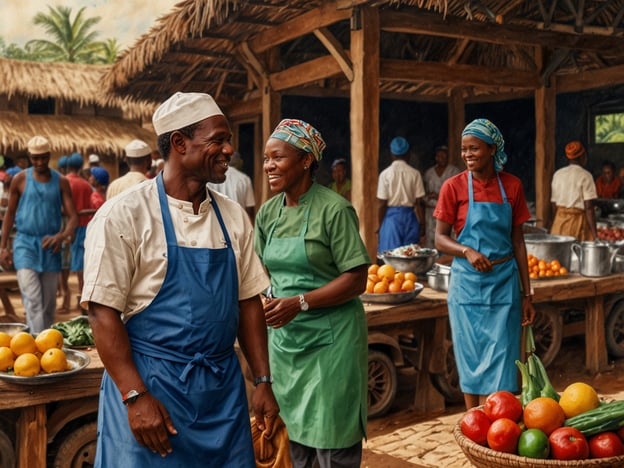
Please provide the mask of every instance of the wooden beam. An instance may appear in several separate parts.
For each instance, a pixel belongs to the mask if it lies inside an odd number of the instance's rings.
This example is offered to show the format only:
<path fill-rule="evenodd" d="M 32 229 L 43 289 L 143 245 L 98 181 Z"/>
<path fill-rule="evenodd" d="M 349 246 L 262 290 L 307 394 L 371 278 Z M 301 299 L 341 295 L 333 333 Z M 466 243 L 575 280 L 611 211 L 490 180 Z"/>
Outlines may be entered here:
<path fill-rule="evenodd" d="M 448 129 L 447 144 L 449 148 L 449 161 L 459 168 L 464 168 L 465 165 L 461 158 L 461 133 L 466 124 L 465 119 L 465 104 L 462 95 L 461 90 L 457 89 L 452 89 L 448 101 Z"/>
<path fill-rule="evenodd" d="M 246 59 L 249 64 L 253 68 L 257 75 L 262 76 L 268 75 L 265 67 L 251 49 L 247 41 L 243 41 L 237 48 Z"/>
<path fill-rule="evenodd" d="M 536 130 L 535 145 L 536 157 L 535 161 L 536 213 L 537 225 L 541 227 L 548 226 L 551 214 L 550 198 L 551 192 L 551 182 L 555 166 L 556 147 L 555 143 L 556 123 L 556 86 L 538 88 L 535 92 L 535 122 Z"/>
<path fill-rule="evenodd" d="M 556 75 L 557 92 L 562 93 L 577 92 L 597 88 L 624 84 L 624 65 L 619 65 L 613 67 L 579 73 L 562 75 Z"/>
<path fill-rule="evenodd" d="M 509 24 L 503 25 L 491 22 L 486 23 L 476 22 L 471 22 L 455 17 L 430 14 L 414 14 L 385 10 L 381 14 L 381 26 L 383 31 L 457 38 L 467 38 L 478 41 L 503 45 L 518 44 L 534 46 L 539 45 L 555 48 L 567 48 L 581 50 L 620 50 L 624 45 L 624 39 L 607 35 L 611 29 L 603 28 L 605 36 L 587 35 L 582 35 L 571 33 L 550 31 Z"/>
<path fill-rule="evenodd" d="M 315 36 L 319 39 L 338 63 L 349 82 L 353 81 L 353 67 L 348 52 L 344 50 L 344 49 L 340 43 L 332 33 L 326 28 L 320 28 L 313 31 Z"/>
<path fill-rule="evenodd" d="M 352 12 L 348 9 L 338 10 L 335 3 L 331 2 L 314 9 L 280 25 L 252 36 L 249 40 L 252 50 L 257 54 L 265 51 L 273 47 L 278 45 L 311 33 L 317 29 L 328 26 L 336 22 L 349 19 Z"/>
<path fill-rule="evenodd" d="M 351 30 L 351 55 L 353 63 L 354 79 L 351 85 L 350 112 L 350 131 L 352 182 L 352 203 L 359 217 L 360 233 L 372 261 L 376 258 L 378 240 L 376 233 L 378 222 L 376 196 L 379 168 L 379 114 L 380 94 L 379 90 L 380 44 L 379 10 L 375 8 L 364 7 L 358 12 L 361 28 Z"/>
<path fill-rule="evenodd" d="M 260 98 L 253 98 L 255 99 L 239 100 L 230 104 L 231 105 L 224 106 L 224 112 L 229 120 L 236 121 L 257 116 L 262 114 L 262 102 Z"/>
<path fill-rule="evenodd" d="M 297 65 L 285 70 L 271 74 L 270 79 L 271 86 L 275 91 L 280 91 L 337 75 L 342 72 L 340 66 L 332 56 L 325 56 Z"/>
<path fill-rule="evenodd" d="M 536 72 L 503 68 L 497 68 L 460 64 L 449 65 L 431 62 L 421 62 L 405 60 L 386 59 L 381 61 L 381 79 L 396 80 L 412 82 L 426 81 L 430 82 L 451 84 L 457 86 L 504 87 L 512 87 L 534 89 L 542 84 Z"/>

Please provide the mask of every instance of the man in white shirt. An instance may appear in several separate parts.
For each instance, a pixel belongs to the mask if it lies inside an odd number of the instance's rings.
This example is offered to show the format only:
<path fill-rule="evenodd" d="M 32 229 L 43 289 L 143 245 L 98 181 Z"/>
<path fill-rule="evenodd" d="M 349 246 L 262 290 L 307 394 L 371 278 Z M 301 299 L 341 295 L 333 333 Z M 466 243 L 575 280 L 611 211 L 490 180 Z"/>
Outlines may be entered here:
<path fill-rule="evenodd" d="M 242 159 L 239 152 L 235 152 L 231 157 L 228 170 L 226 173 L 226 181 L 218 184 L 214 183 L 208 183 L 208 188 L 218 192 L 237 202 L 245 209 L 253 224 L 255 216 L 255 198 L 251 178 L 245 173 L 238 169 L 239 165 L 242 167 Z"/>
<path fill-rule="evenodd" d="M 419 243 L 421 236 L 424 237 L 426 226 L 424 212 L 424 203 L 425 191 L 422 177 L 419 171 L 408 164 L 407 160 L 410 154 L 410 146 L 406 139 L 400 136 L 391 140 L 390 149 L 392 160 L 391 165 L 380 173 L 377 192 L 378 206 L 379 235 L 378 252 L 382 252 L 406 245 Z"/>
<path fill-rule="evenodd" d="M 106 196 L 107 200 L 129 188 L 147 179 L 146 175 L 151 165 L 152 160 L 151 155 L 152 151 L 149 145 L 145 142 L 141 140 L 133 140 L 125 146 L 126 160 L 130 170 L 124 175 L 116 179 L 108 185 Z"/>

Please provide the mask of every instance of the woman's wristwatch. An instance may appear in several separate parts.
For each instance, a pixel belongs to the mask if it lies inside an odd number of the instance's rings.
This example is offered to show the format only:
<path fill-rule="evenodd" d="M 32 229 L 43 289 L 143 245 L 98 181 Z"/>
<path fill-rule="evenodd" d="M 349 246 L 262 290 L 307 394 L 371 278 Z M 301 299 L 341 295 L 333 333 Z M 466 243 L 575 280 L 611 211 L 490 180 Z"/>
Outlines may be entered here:
<path fill-rule="evenodd" d="M 265 376 L 261 376 L 254 379 L 254 386 L 258 386 L 260 384 L 265 383 L 272 384 L 273 382 L 273 380 L 271 376 L 269 375 L 263 375 Z"/>

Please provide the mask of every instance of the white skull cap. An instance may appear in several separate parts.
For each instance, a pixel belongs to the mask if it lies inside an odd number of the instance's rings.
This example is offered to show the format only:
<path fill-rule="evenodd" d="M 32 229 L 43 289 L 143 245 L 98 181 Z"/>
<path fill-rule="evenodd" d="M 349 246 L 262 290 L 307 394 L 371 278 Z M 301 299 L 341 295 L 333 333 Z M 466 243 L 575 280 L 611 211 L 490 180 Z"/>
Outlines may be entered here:
<path fill-rule="evenodd" d="M 34 155 L 45 154 L 50 152 L 50 145 L 48 139 L 42 136 L 37 135 L 30 139 L 27 144 L 27 147 L 29 154 Z"/>
<path fill-rule="evenodd" d="M 136 157 L 134 158 L 143 157 L 149 155 L 152 151 L 148 144 L 141 140 L 136 139 L 133 140 L 125 146 L 125 152 L 127 157 Z"/>
<path fill-rule="evenodd" d="M 159 106 L 153 115 L 152 122 L 157 135 L 161 135 L 165 133 L 180 129 L 208 118 L 217 115 L 224 115 L 214 100 L 210 95 L 203 93 L 187 93 L 177 92 Z"/>

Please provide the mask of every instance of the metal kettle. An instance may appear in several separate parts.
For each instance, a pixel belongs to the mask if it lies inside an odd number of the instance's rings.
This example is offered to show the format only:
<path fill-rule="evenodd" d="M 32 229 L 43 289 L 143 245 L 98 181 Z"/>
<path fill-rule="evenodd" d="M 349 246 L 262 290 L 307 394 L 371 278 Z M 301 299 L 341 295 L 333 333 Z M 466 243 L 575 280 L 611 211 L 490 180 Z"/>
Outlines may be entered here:
<path fill-rule="evenodd" d="M 614 260 L 619 248 L 603 242 L 586 241 L 579 243 L 574 243 L 571 247 L 573 251 L 577 256 L 579 260 L 579 273 L 584 276 L 593 277 L 600 277 L 609 275 L 611 273 Z"/>

